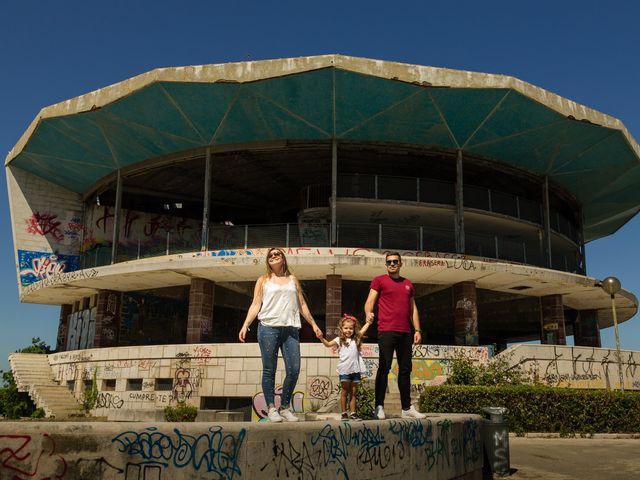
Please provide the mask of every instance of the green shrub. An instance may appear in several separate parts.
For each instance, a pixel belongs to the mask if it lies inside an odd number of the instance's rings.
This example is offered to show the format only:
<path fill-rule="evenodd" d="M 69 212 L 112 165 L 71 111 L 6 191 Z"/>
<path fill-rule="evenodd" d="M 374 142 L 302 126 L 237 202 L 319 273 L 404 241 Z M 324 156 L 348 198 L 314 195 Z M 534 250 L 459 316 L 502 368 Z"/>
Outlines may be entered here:
<path fill-rule="evenodd" d="M 363 419 L 369 419 L 373 418 L 374 411 L 375 395 L 374 390 L 370 388 L 368 382 L 363 380 L 359 383 L 356 394 L 356 412 L 358 416 Z"/>
<path fill-rule="evenodd" d="M 640 433 L 640 392 L 630 391 L 622 393 L 618 391 L 573 389 L 533 385 L 499 386 L 478 386 L 443 385 L 426 388 L 421 395 L 420 400 L 421 411 L 451 413 L 471 413 L 482 414 L 483 407 L 498 406 L 508 408 L 506 416 L 511 431 L 516 433 L 533 432 L 556 432 L 562 435 L 602 433 Z"/>
<path fill-rule="evenodd" d="M 164 412 L 164 417 L 165 421 L 170 422 L 194 422 L 197 416 L 198 410 L 195 406 L 188 405 L 184 402 L 179 402 L 175 407 L 169 406 L 165 407 Z"/>
<path fill-rule="evenodd" d="M 82 410 L 88 415 L 95 407 L 97 402 L 98 394 L 96 373 L 96 369 L 94 369 L 91 387 L 83 392 L 82 396 L 81 401 Z"/>
<path fill-rule="evenodd" d="M 36 419 L 44 418 L 45 417 L 45 413 L 44 409 L 40 407 L 40 408 L 35 409 L 31 414 L 30 417 Z"/>

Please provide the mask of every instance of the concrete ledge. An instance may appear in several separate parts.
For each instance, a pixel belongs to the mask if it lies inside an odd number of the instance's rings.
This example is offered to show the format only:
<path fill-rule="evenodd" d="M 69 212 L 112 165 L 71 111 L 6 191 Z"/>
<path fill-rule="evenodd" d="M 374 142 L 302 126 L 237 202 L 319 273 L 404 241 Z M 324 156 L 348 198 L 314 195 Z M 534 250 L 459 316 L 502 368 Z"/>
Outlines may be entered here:
<path fill-rule="evenodd" d="M 5 451 L 7 460 L 0 465 L 0 478 L 11 478 L 17 472 L 28 472 L 35 478 L 64 478 L 69 480 L 90 478 L 113 479 L 171 478 L 175 480 L 195 478 L 246 479 L 266 478 L 361 479 L 451 479 L 478 480 L 482 478 L 483 453 L 479 417 L 474 415 L 449 415 L 417 420 L 397 419 L 359 422 L 317 421 L 278 424 L 247 422 L 180 424 L 176 423 L 48 422 L 0 422 L 0 451 Z"/>
<path fill-rule="evenodd" d="M 135 409 L 128 410 L 123 409 L 119 410 L 109 411 L 108 420 L 118 422 L 164 422 L 164 412 L 160 409 L 141 409 L 133 410 Z"/>
<path fill-rule="evenodd" d="M 212 410 L 199 410 L 196 419 L 197 422 L 242 422 L 244 419 L 244 413 L 236 411 Z"/>

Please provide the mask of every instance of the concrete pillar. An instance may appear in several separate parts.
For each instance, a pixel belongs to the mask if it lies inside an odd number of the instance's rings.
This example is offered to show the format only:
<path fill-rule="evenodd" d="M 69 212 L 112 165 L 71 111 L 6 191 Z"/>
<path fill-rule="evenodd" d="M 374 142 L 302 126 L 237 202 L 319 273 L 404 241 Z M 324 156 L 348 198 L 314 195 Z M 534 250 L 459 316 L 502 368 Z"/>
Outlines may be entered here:
<path fill-rule="evenodd" d="M 598 315 L 597 310 L 580 310 L 574 324 L 574 342 L 576 346 L 601 347 L 601 341 L 600 332 L 598 324 Z"/>
<path fill-rule="evenodd" d="M 479 341 L 477 315 L 477 304 L 476 287 L 474 282 L 462 282 L 453 285 L 452 291 L 453 295 L 454 335 L 456 345 L 460 345 L 475 346 L 479 345 Z"/>
<path fill-rule="evenodd" d="M 206 279 L 194 278 L 191 282 L 189 297 L 189 304 L 186 340 L 187 343 L 205 343 L 210 341 L 212 328 L 214 299 L 215 282 Z"/>
<path fill-rule="evenodd" d="M 338 327 L 342 312 L 342 275 L 326 275 L 326 292 L 325 335 L 329 340 L 335 337 L 338 333 Z"/>
<path fill-rule="evenodd" d="M 562 295 L 548 295 L 540 298 L 541 330 L 541 344 L 566 345 L 566 336 L 565 329 L 564 312 L 562 300 Z"/>
<path fill-rule="evenodd" d="M 69 323 L 69 317 L 72 312 L 72 304 L 62 304 L 60 310 L 59 327 L 58 329 L 56 351 L 66 351 Z"/>
<path fill-rule="evenodd" d="M 97 294 L 95 325 L 95 333 L 93 341 L 93 348 L 113 347 L 118 346 L 121 319 L 120 315 L 121 305 L 121 293 L 116 291 L 102 290 Z"/>

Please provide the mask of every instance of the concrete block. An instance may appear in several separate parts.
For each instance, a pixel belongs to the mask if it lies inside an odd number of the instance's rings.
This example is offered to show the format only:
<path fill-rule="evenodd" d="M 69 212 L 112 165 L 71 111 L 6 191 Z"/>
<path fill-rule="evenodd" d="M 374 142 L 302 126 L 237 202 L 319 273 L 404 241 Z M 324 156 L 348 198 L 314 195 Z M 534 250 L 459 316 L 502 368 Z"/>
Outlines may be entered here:
<path fill-rule="evenodd" d="M 216 422 L 241 422 L 244 420 L 244 416 L 243 412 L 229 411 L 217 411 L 215 416 Z"/>

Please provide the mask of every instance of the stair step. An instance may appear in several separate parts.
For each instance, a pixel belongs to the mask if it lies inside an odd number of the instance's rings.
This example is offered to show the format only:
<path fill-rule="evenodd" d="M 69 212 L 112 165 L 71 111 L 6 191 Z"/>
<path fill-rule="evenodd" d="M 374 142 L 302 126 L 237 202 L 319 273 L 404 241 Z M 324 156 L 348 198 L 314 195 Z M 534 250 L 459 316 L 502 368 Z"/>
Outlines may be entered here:
<path fill-rule="evenodd" d="M 47 416 L 52 416 L 62 418 L 80 413 L 81 408 L 78 402 L 65 385 L 60 385 L 55 379 L 46 354 L 26 354 L 14 353 L 9 356 L 9 362 L 19 391 L 27 391 L 37 407 L 43 408 Z"/>

